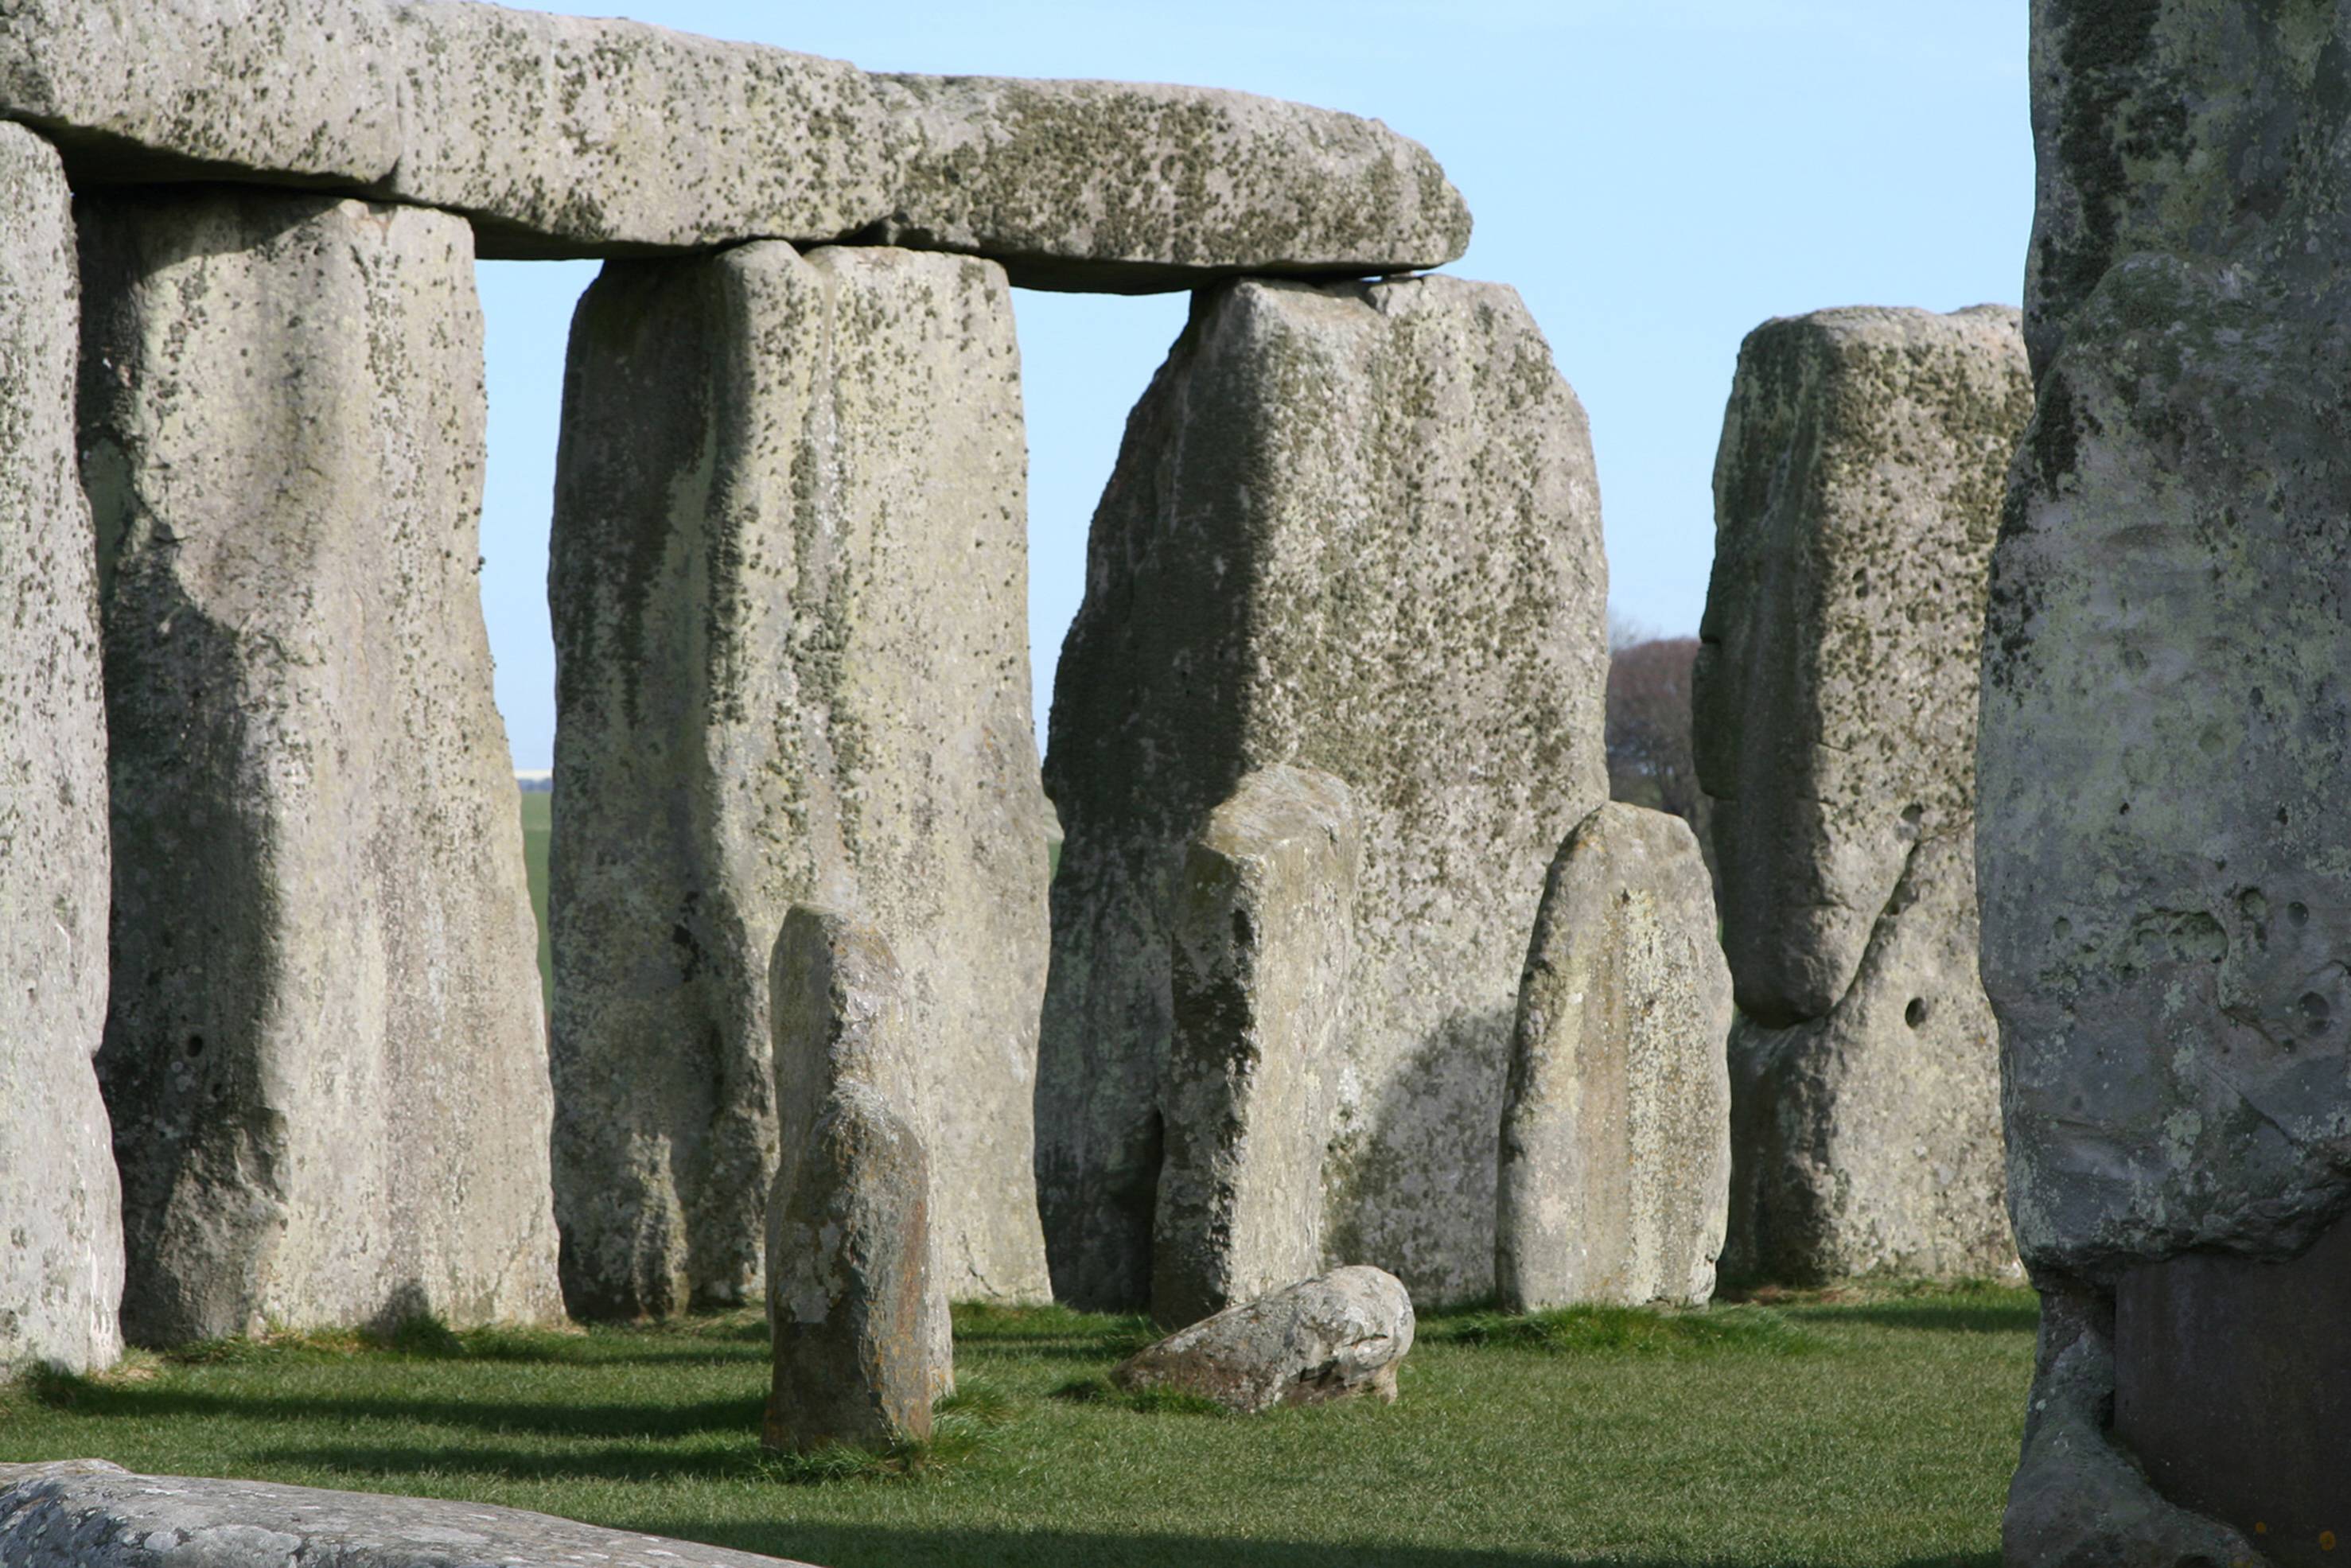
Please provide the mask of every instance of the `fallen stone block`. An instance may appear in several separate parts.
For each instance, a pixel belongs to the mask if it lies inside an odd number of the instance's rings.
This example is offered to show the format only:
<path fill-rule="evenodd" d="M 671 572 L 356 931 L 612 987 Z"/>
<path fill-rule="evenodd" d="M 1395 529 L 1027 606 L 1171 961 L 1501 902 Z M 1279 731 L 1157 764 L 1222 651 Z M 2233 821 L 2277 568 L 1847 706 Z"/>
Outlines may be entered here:
<path fill-rule="evenodd" d="M 1395 1277 L 1373 1267 L 1350 1266 L 1236 1306 L 1172 1334 L 1119 1364 L 1111 1376 L 1128 1392 L 1160 1390 L 1207 1398 L 1238 1414 L 1258 1414 L 1279 1406 L 1322 1404 L 1365 1395 L 1391 1404 L 1397 1396 L 1397 1369 L 1414 1341 L 1415 1315 L 1406 1290 Z"/>

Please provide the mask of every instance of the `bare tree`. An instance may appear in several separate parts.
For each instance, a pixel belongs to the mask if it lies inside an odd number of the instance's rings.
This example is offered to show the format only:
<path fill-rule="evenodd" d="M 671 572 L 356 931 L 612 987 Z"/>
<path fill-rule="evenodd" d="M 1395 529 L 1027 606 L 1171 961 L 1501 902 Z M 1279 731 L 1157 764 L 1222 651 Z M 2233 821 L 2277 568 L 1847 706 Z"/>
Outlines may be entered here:
<path fill-rule="evenodd" d="M 1684 819 L 1696 834 L 1711 870 L 1710 803 L 1698 788 L 1694 761 L 1690 675 L 1699 644 L 1694 638 L 1637 640 L 1613 647 L 1606 690 L 1605 746 L 1612 799 L 1662 810 Z M 1621 622 L 1611 613 L 1612 643 Z"/>

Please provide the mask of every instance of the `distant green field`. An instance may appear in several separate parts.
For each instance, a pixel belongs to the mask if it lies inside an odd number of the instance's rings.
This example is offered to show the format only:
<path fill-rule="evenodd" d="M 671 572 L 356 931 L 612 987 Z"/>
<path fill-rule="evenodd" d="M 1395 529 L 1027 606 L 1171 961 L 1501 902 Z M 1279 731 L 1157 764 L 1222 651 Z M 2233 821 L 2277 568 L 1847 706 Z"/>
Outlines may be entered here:
<path fill-rule="evenodd" d="M 551 830 L 551 793 L 545 791 L 520 791 L 519 796 L 529 891 L 538 931 L 538 961 L 546 1005 L 551 1009 L 552 989 L 551 947 L 549 920 L 549 847 Z"/>

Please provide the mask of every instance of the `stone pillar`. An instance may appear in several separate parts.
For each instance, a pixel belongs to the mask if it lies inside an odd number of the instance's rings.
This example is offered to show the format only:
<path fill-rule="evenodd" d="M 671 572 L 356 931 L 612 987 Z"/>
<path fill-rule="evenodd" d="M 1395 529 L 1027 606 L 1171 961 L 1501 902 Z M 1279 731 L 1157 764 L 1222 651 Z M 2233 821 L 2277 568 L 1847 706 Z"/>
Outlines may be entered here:
<path fill-rule="evenodd" d="M 117 1359 L 123 1261 L 119 1189 L 107 1116 L 91 1063 L 105 1017 L 108 887 L 106 747 L 92 523 L 75 470 L 74 411 L 78 288 L 70 198 L 57 151 L 27 130 L 0 124 L 0 1374 L 39 1361 L 87 1371 Z"/>
<path fill-rule="evenodd" d="M 486 403 L 470 232 L 462 220 L 415 209 L 304 195 L 183 186 L 78 198 L 86 309 L 81 380 L 82 467 L 99 531 L 112 796 L 114 978 L 100 1066 L 122 1171 L 131 1265 L 125 1330 L 146 1343 L 433 1312 L 455 1324 L 559 1316 L 546 1147 L 551 1108 L 519 824 L 475 578 Z"/>
<path fill-rule="evenodd" d="M 767 974 L 785 909 L 804 901 L 849 911 L 882 933 L 904 967 L 922 1058 L 914 1106 L 934 1173 L 946 1289 L 955 1298 L 1041 1299 L 1048 1293 L 1030 1171 L 1037 1017 L 1047 950 L 1050 814 L 1039 788 L 1027 661 L 1024 440 L 1009 288 L 993 263 L 878 248 L 793 250 L 764 243 L 692 260 L 611 264 L 583 298 L 572 332 L 549 578 L 558 659 L 555 821 L 551 850 L 557 1197 L 568 1301 L 579 1313 L 624 1316 L 757 1297 L 777 1145 Z"/>
<path fill-rule="evenodd" d="M 1191 846 L 1175 894 L 1171 949 L 1172 1039 L 1159 1103 L 1165 1142 L 1153 1236 L 1152 1312 L 1164 1326 L 1181 1327 L 1319 1273 L 1322 1261 L 1322 1177 L 1353 963 L 1361 847 L 1354 802 L 1343 783 L 1311 770 L 1278 765 L 1247 777 Z"/>
<path fill-rule="evenodd" d="M 2005 467 L 2032 404 L 2016 313 L 1984 306 L 1945 317 L 1915 310 L 1844 309 L 1767 323 L 1743 344 L 1715 474 L 1718 547 L 1693 681 L 1695 754 L 1702 787 L 1713 800 L 1724 935 L 1740 1016 L 1732 1038 L 1733 1190 L 1725 1272 L 1804 1283 L 1878 1270 L 1968 1276 L 2013 1267 L 2002 1192 L 1995 1034 L 1976 972 L 1972 852 L 1977 646 Z"/>
<path fill-rule="evenodd" d="M 1709 877 L 1693 833 L 1677 817 L 1610 802 L 1571 832 L 1552 864 L 1522 978 L 1501 1129 L 1498 1190 L 1497 1293 L 1505 1311 L 1531 1312 L 1584 1302 L 1697 1305 L 1710 1300 L 1725 1230 L 1729 1166 L 1729 1082 L 1723 1047 L 1733 1016 L 1729 974 L 1719 947 Z"/>
<path fill-rule="evenodd" d="M 2351 1542 L 2351 1361 L 2341 1334 L 2351 1182 L 2351 866 L 2340 845 L 2351 764 L 2350 456 L 2342 431 L 2351 394 L 2351 284 L 2345 281 L 2351 18 L 2337 8 L 2159 0 L 2127 7 L 2035 0 L 2032 61 L 2041 186 L 2027 301 L 2039 410 L 2014 468 L 1983 651 L 1982 806 L 1983 976 L 2001 1025 L 2011 1192 L 2020 1249 L 2043 1299 L 2043 1350 L 2006 1524 L 2007 1560 L 2328 1563 Z"/>
<path fill-rule="evenodd" d="M 1354 966 L 1324 1192 L 1326 1255 L 1389 1269 L 1433 1302 L 1485 1294 L 1492 1283 L 1495 1142 L 1520 965 L 1550 857 L 1563 831 L 1603 802 L 1604 565 L 1597 487 L 1583 414 L 1522 304 L 1510 288 L 1437 277 L 1375 285 L 1235 282 L 1196 296 L 1192 320 L 1129 423 L 1123 451 L 1092 528 L 1087 593 L 1059 665 L 1046 776 L 1068 836 L 1053 894 L 1054 951 L 1039 1073 L 1039 1176 L 1058 1297 L 1087 1306 L 1135 1306 L 1146 1300 L 1163 1137 L 1157 1093 L 1172 1041 L 1170 926 L 1186 848 L 1248 772 L 1283 762 L 1329 772 L 1353 791 L 1363 835 Z"/>

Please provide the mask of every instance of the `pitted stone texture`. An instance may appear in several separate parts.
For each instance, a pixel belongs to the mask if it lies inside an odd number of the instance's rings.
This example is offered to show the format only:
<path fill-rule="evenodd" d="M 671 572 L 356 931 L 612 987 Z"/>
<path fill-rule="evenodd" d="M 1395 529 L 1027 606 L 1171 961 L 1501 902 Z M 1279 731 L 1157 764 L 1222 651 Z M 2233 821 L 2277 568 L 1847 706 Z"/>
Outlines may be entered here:
<path fill-rule="evenodd" d="M 308 1568 L 455 1568 L 460 1564 L 496 1563 L 518 1568 L 561 1568 L 590 1562 L 610 1568 L 809 1568 L 806 1564 L 478 1503 L 327 1490 L 250 1481 L 131 1474 L 101 1460 L 0 1467 L 0 1568 L 274 1568 L 297 1561 Z"/>
<path fill-rule="evenodd" d="M 762 1439 L 767 1448 L 799 1452 L 837 1442 L 875 1449 L 929 1436 L 933 1397 L 953 1391 L 951 1328 L 931 1221 L 932 1174 L 923 1138 L 912 1122 L 919 1073 L 904 977 L 880 934 L 841 915 L 796 904 L 785 916 L 771 972 L 780 1160 L 768 1211 L 768 1314 L 773 1343 L 773 1378 Z"/>
<path fill-rule="evenodd" d="M 1049 813 L 1039 789 L 1027 660 L 1024 439 L 1009 292 L 988 262 L 875 248 L 798 254 L 761 244 L 693 261 L 612 263 L 583 298 L 573 329 L 549 574 L 559 667 L 553 854 L 557 1206 L 565 1231 L 566 1294 L 576 1312 L 624 1316 L 757 1297 L 777 1134 L 767 974 L 786 908 L 799 901 L 847 911 L 882 933 L 904 967 L 921 1058 L 914 1124 L 929 1149 L 947 1291 L 953 1298 L 1043 1299 L 1048 1291 L 1030 1172 L 1037 1018 L 1046 962 Z"/>
<path fill-rule="evenodd" d="M 64 146 L 76 183 L 218 174 L 354 186 L 389 174 L 401 155 L 390 16 L 381 0 L 16 0 L 0 12 L 0 114 L 40 127 Z"/>
<path fill-rule="evenodd" d="M 1244 282 L 1207 292 L 1134 415 L 1089 541 L 1088 590 L 1057 673 L 1047 779 L 1068 835 L 1053 894 L 1054 956 L 1040 1060 L 1039 1175 L 1059 1299 L 1090 1306 L 1137 1306 L 1146 1299 L 1160 1141 L 1155 1097 L 1172 1037 L 1168 933 L 1186 847 L 1247 772 L 1286 762 L 1344 779 L 1355 797 L 1363 840 L 1354 969 L 1326 1182 L 1324 1256 L 1374 1261 L 1437 1300 L 1481 1296 L 1492 1284 L 1495 1149 L 1520 967 L 1549 862 L 1563 832 L 1604 802 L 1604 563 L 1587 423 L 1534 324 L 1511 289 L 1438 277 L 1372 286 Z"/>
<path fill-rule="evenodd" d="M 1353 950 L 1361 841 L 1353 799 L 1343 782 L 1312 770 L 1278 765 L 1246 777 L 1191 846 L 1176 891 L 1172 927 L 1172 1042 L 1159 1103 L 1165 1144 L 1153 1236 L 1152 1312 L 1163 1325 L 1186 1325 L 1308 1275 L 1322 1267 L 1322 1168 L 1335 1093 Z"/>
<path fill-rule="evenodd" d="M 1521 985 L 1501 1130 L 1496 1270 L 1498 1296 L 1506 1311 L 1538 1311 L 1583 1302 L 1704 1304 L 1711 1296 L 1726 1225 L 1729 1173 L 1729 1090 L 1724 1047 L 1733 1019 L 1729 977 L 1718 941 L 1709 876 L 1688 825 L 1662 812 L 1612 802 L 1571 832 L 1552 866 Z"/>
<path fill-rule="evenodd" d="M 2007 464 L 2032 406 L 2015 311 L 1986 306 L 1951 315 L 1859 308 L 1770 322 L 1742 345 L 1715 473 L 1717 550 L 1693 683 L 1695 758 L 1704 789 L 1719 803 L 1713 821 L 1723 895 L 1724 935 L 1741 1013 L 1771 1029 L 1828 1015 L 1851 986 L 1876 921 L 1921 837 L 1967 833 L 1972 804 L 1977 646 Z"/>
<path fill-rule="evenodd" d="M 402 154 L 385 190 L 402 200 L 458 210 L 475 219 L 482 254 L 493 256 L 605 256 L 712 246 L 752 237 L 820 240 L 865 229 L 887 208 L 892 184 L 881 106 L 869 78 L 849 64 L 754 45 L 726 43 L 628 21 L 582 19 L 459 0 L 417 0 L 395 12 L 402 74 Z"/>
<path fill-rule="evenodd" d="M 99 1043 L 106 1007 L 108 879 L 106 744 L 92 519 L 76 473 L 74 406 L 78 305 L 71 200 L 57 152 L 29 131 L 0 123 L 0 989 L 7 1012 L 0 1030 L 0 1375 L 37 1362 L 84 1371 L 116 1360 L 123 1264 L 119 1192 L 108 1118 L 90 1061 Z"/>
<path fill-rule="evenodd" d="M 1971 841 L 1938 838 L 1922 841 L 1877 922 L 1851 989 L 1826 1018 L 1771 1030 L 1742 1016 L 1731 1030 L 1732 1186 L 1724 1270 L 1729 1276 L 1811 1284 L 1877 1271 L 1949 1277 L 2013 1274 L 2017 1263 L 2004 1202 L 1997 1031 L 1976 971 L 1977 925 Z"/>
<path fill-rule="evenodd" d="M 1416 1313 L 1402 1281 L 1374 1267 L 1349 1266 L 1235 1306 L 1174 1333 L 1122 1363 L 1111 1375 L 1119 1386 L 1132 1391 L 1164 1390 L 1209 1398 L 1238 1414 L 1257 1414 L 1283 1406 L 1316 1405 L 1365 1395 L 1391 1404 L 1397 1396 L 1397 1368 L 1413 1343 Z"/>
<path fill-rule="evenodd" d="M 304 195 L 197 188 L 78 197 L 85 288 L 80 445 L 100 542 L 113 812 L 113 987 L 99 1071 L 114 1122 L 130 1251 L 125 1331 L 142 1343 L 357 1322 L 424 1310 L 458 1324 L 559 1316 L 546 1149 L 551 1103 L 521 836 L 475 575 L 485 422 L 481 329 L 467 225 L 448 214 Z"/>
<path fill-rule="evenodd" d="M 980 253 L 1002 261 L 1020 287 L 1137 292 L 1200 287 L 1231 274 L 1376 274 L 1439 267 L 1462 256 L 1471 231 L 1468 209 L 1427 150 L 1375 120 L 1249 94 L 1187 87 L 971 77 L 884 76 L 874 78 L 895 149 L 899 183 L 893 207 L 879 232 L 891 244 Z"/>

